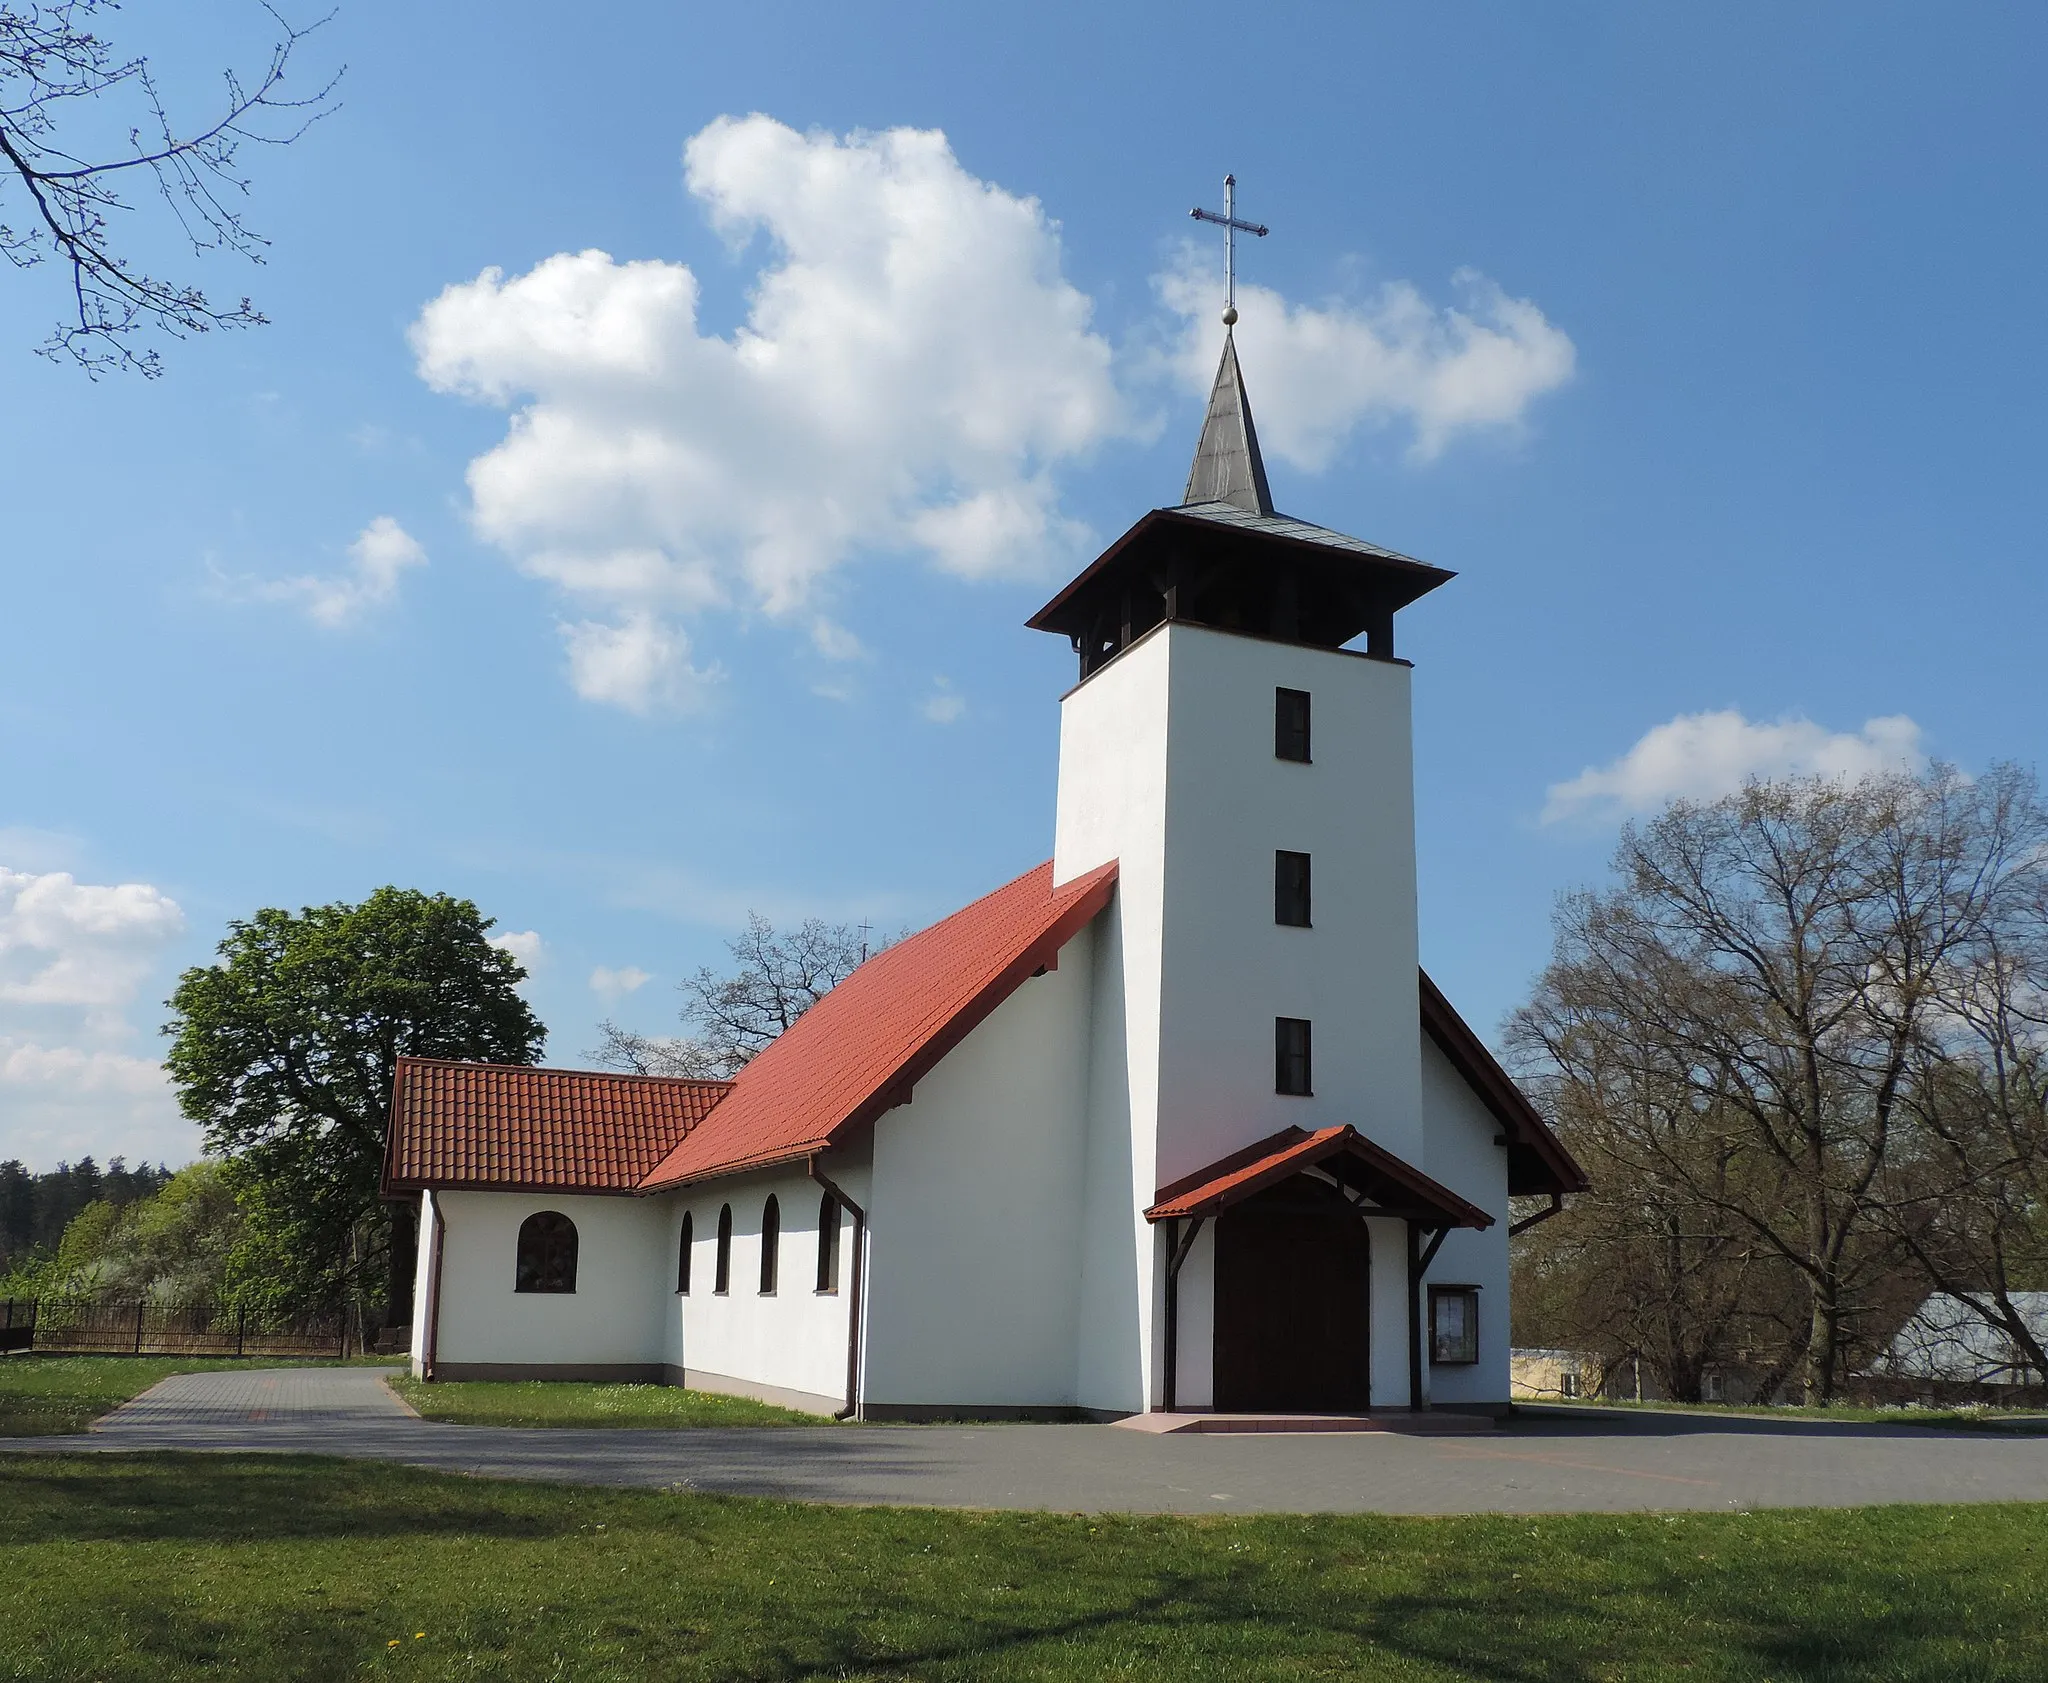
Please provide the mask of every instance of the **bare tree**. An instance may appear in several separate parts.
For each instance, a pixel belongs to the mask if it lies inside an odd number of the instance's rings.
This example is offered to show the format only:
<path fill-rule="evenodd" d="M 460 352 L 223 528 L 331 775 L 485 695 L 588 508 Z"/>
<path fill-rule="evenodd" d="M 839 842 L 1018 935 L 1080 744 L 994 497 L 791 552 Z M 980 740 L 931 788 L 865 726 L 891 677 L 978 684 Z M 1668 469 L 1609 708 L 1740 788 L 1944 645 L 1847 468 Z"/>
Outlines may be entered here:
<path fill-rule="evenodd" d="M 249 190 L 238 159 L 244 144 L 287 145 L 330 110 L 339 72 L 301 97 L 287 97 L 284 86 L 292 55 L 326 19 L 298 28 L 264 5 L 276 31 L 267 60 L 251 80 L 227 70 L 223 95 L 211 118 L 191 128 L 174 123 L 146 58 L 124 56 L 90 26 L 118 6 L 118 0 L 68 0 L 20 5 L 0 2 L 0 210 L 12 195 L 21 219 L 0 222 L 0 251 L 18 269 L 53 260 L 66 269 L 71 303 L 41 353 L 75 362 L 92 374 L 118 367 L 153 377 L 161 371 L 159 352 L 139 342 L 151 331 L 180 339 L 218 327 L 249 327 L 265 320 L 246 296 L 233 305 L 217 303 L 198 287 L 152 275 L 116 248 L 112 218 L 133 211 L 135 188 L 160 199 L 195 256 L 226 251 L 260 264 L 267 242 L 249 227 L 238 204 Z M 103 150 L 82 133 L 90 124 L 105 127 L 110 114 L 127 139 Z"/>
<path fill-rule="evenodd" d="M 706 966 L 679 985 L 686 999 L 680 1015 L 692 1033 L 677 1037 L 644 1036 L 607 1020 L 598 1025 L 602 1043 L 588 1054 L 602 1066 L 650 1075 L 725 1078 L 738 1071 L 888 940 L 876 940 L 865 926 L 829 925 L 815 918 L 781 932 L 757 914 L 750 914 L 745 929 L 727 945 L 736 968 L 723 976 Z"/>
<path fill-rule="evenodd" d="M 731 1072 L 701 1041 L 686 1037 L 649 1036 L 623 1027 L 608 1018 L 597 1024 L 601 1043 L 585 1053 L 601 1067 L 638 1075 L 694 1079 L 722 1079 Z"/>
<path fill-rule="evenodd" d="M 1556 955 L 1513 1029 L 1519 1046 L 1547 1067 L 1575 1150 L 1596 1135 L 1639 1187 L 1677 1193 L 1695 1232 L 1725 1234 L 1797 1276 L 1807 1306 L 1797 1342 L 1804 1394 L 1814 1402 L 1834 1396 L 1852 1345 L 1868 1347 L 1876 1305 L 1894 1295 L 1906 1233 L 1895 1167 L 1912 1151 L 1933 1027 L 1952 1013 L 1956 976 L 1973 970 L 1989 936 L 2043 866 L 2041 816 L 2028 778 L 2007 768 L 1974 783 L 1938 767 L 1923 776 L 1761 783 L 1713 804 L 1679 803 L 1645 826 L 1625 831 L 1616 858 L 1618 889 L 1569 897 L 1559 909 Z M 1685 1105 L 1644 1113 L 1641 1084 L 1651 1077 L 1685 1093 Z"/>

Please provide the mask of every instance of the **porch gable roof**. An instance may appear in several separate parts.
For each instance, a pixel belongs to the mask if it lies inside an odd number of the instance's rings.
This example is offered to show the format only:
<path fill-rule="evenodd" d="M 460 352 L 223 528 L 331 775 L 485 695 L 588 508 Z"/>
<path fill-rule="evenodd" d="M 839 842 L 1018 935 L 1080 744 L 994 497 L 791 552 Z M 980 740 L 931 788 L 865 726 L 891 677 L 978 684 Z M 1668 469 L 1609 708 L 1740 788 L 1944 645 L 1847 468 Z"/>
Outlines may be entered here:
<path fill-rule="evenodd" d="M 1155 1204 L 1144 1212 L 1150 1222 L 1214 1214 L 1310 1167 L 1338 1161 L 1337 1178 L 1373 1200 L 1386 1214 L 1446 1227 L 1486 1228 L 1495 1218 L 1344 1123 L 1310 1133 L 1295 1126 L 1276 1133 L 1160 1190 Z"/>

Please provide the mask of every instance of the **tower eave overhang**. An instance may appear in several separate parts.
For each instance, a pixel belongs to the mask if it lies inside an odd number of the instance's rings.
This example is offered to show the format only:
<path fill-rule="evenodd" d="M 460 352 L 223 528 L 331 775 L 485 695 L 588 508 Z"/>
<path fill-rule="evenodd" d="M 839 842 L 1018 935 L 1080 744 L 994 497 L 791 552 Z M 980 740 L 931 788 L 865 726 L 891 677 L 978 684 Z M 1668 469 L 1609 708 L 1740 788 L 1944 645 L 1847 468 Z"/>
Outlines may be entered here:
<path fill-rule="evenodd" d="M 1181 576 L 1172 580 L 1193 591 L 1202 584 L 1201 571 L 1221 565 L 1233 573 L 1263 564 L 1304 570 L 1332 584 L 1351 605 L 1312 640 L 1336 646 L 1364 632 L 1372 612 L 1391 614 L 1452 579 L 1456 573 L 1285 515 L 1252 513 L 1227 504 L 1213 503 L 1154 509 L 1139 519 L 1026 623 L 1031 629 L 1084 637 L 1105 593 L 1133 582 L 1156 595 L 1178 568 Z M 1189 604 L 1182 617 L 1202 618 Z"/>

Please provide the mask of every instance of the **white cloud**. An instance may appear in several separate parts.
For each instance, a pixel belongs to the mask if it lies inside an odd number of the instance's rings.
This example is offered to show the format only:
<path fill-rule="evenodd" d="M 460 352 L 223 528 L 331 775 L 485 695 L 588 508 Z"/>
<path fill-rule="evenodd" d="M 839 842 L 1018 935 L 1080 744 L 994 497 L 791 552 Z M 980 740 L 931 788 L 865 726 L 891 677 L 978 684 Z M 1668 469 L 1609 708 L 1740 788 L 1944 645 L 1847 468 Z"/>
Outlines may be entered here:
<path fill-rule="evenodd" d="M 826 659 L 836 661 L 848 661 L 862 658 L 866 651 L 858 636 L 828 619 L 820 617 L 812 621 L 811 637 L 814 648 Z"/>
<path fill-rule="evenodd" d="M 152 963 L 165 939 L 183 931 L 184 916 L 176 903 L 148 884 L 81 885 L 67 872 L 31 873 L 0 867 L 0 1004 L 109 1010 L 124 1004 Z"/>
<path fill-rule="evenodd" d="M 536 930 L 504 932 L 489 938 L 488 944 L 509 954 L 531 974 L 539 967 L 545 951 L 545 942 Z"/>
<path fill-rule="evenodd" d="M 601 617 L 565 621 L 573 682 L 584 697 L 643 711 L 688 700 L 698 686 L 673 615 L 726 603 L 784 616 L 803 608 L 821 578 L 865 550 L 921 550 L 934 565 L 967 576 L 1039 571 L 1073 560 L 1090 535 L 1061 511 L 1051 471 L 1130 427 L 1106 342 L 1090 330 L 1091 301 L 1061 277 L 1058 231 L 1038 204 L 968 174 L 937 131 L 804 135 L 759 115 L 713 121 L 685 147 L 685 184 L 737 253 L 758 234 L 767 241 L 743 325 L 726 337 L 699 329 L 697 275 L 680 263 L 564 252 L 511 279 L 495 267 L 433 299 L 411 330 L 419 372 L 431 387 L 514 410 L 505 440 L 471 464 L 468 479 L 479 532 Z"/>
<path fill-rule="evenodd" d="M 1925 763 L 1920 727 L 1906 715 L 1883 716 L 1866 721 L 1860 732 L 1832 732 L 1805 718 L 1787 717 L 1771 723 L 1753 723 L 1734 709 L 1681 715 L 1650 730 L 1622 756 L 1603 767 L 1588 767 L 1575 778 L 1550 786 L 1542 818 L 1546 824 L 1575 818 L 1608 819 L 1653 811 L 1675 798 L 1710 800 L 1738 790 L 1750 779 L 1805 775 L 1853 778 L 1884 770 L 1917 768 Z"/>
<path fill-rule="evenodd" d="M 0 1157 L 17 1156 L 43 1168 L 85 1154 L 185 1161 L 198 1152 L 198 1132 L 179 1117 L 161 1066 L 131 1049 L 140 1036 L 127 1014 L 142 986 L 158 971 L 186 921 L 177 903 L 149 884 L 82 884 L 68 873 L 0 869 L 0 1079 Z"/>
<path fill-rule="evenodd" d="M 921 704 L 920 710 L 924 718 L 935 724 L 947 725 L 955 722 L 964 715 L 967 706 L 965 698 L 953 691 L 950 681 L 942 675 L 934 678 L 934 690 Z"/>
<path fill-rule="evenodd" d="M 659 710 L 689 711 L 721 675 L 717 668 L 699 669 L 688 660 L 689 640 L 680 628 L 645 611 L 630 611 L 616 623 L 589 620 L 559 625 L 568 651 L 571 685 L 579 696 L 643 715 Z"/>
<path fill-rule="evenodd" d="M 1320 307 L 1292 304 L 1268 288 L 1240 285 L 1236 336 L 1264 449 L 1311 473 L 1325 469 L 1355 428 L 1368 424 L 1405 423 L 1413 429 L 1412 455 L 1429 460 L 1461 431 L 1517 426 L 1533 400 L 1571 380 L 1575 364 L 1574 344 L 1533 302 L 1512 297 L 1477 271 L 1465 269 L 1453 276 L 1458 305 L 1432 305 L 1410 281 L 1390 281 L 1364 301 L 1333 300 Z M 1187 389 L 1207 393 L 1220 351 L 1219 280 L 1190 246 L 1179 263 L 1156 280 L 1162 300 L 1184 320 L 1170 363 Z"/>
<path fill-rule="evenodd" d="M 356 623 L 374 609 L 394 601 L 403 571 L 427 564 L 425 549 L 391 516 L 381 515 L 372 520 L 349 546 L 350 567 L 335 575 L 306 575 L 275 581 L 243 581 L 243 589 L 256 599 L 291 603 L 302 608 L 316 623 L 337 630 Z"/>
<path fill-rule="evenodd" d="M 599 965 L 593 969 L 589 978 L 589 987 L 609 1004 L 637 990 L 653 979 L 652 974 L 635 966 L 613 968 Z"/>

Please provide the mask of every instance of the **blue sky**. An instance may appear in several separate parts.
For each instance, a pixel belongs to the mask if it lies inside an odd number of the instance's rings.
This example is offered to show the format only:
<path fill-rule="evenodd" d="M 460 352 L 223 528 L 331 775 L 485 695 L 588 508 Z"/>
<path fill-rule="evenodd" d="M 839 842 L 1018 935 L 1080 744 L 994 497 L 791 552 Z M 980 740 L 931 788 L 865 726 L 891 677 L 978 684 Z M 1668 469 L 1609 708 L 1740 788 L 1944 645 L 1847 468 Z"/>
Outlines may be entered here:
<path fill-rule="evenodd" d="M 2040 550 L 2045 22 L 2036 8 L 1364 5 L 608 7 L 565 28 L 560 7 L 346 1 L 306 66 L 347 64 L 340 110 L 293 148 L 250 157 L 267 266 L 197 265 L 217 292 L 251 291 L 273 326 L 169 348 L 163 380 L 87 379 L 31 355 L 60 305 L 50 274 L 0 274 L 0 1156 L 190 1155 L 154 1067 L 162 998 L 235 916 L 404 884 L 462 892 L 539 946 L 531 989 L 557 1063 L 580 1063 L 602 1014 L 655 1031 L 746 910 L 920 925 L 1047 855 L 1064 646 L 1021 624 L 1057 583 L 1148 506 L 1178 500 L 1214 346 L 1213 249 L 1186 220 L 1230 168 L 1271 237 L 1243 252 L 1243 359 L 1281 508 L 1458 570 L 1459 579 L 1402 616 L 1401 651 L 1415 661 L 1424 962 L 1487 1034 L 1542 965 L 1554 895 L 1600 875 L 1621 816 L 1758 771 L 2042 758 Z M 176 20 L 115 17 L 196 109 L 218 67 L 261 55 L 256 7 L 194 2 Z"/>

